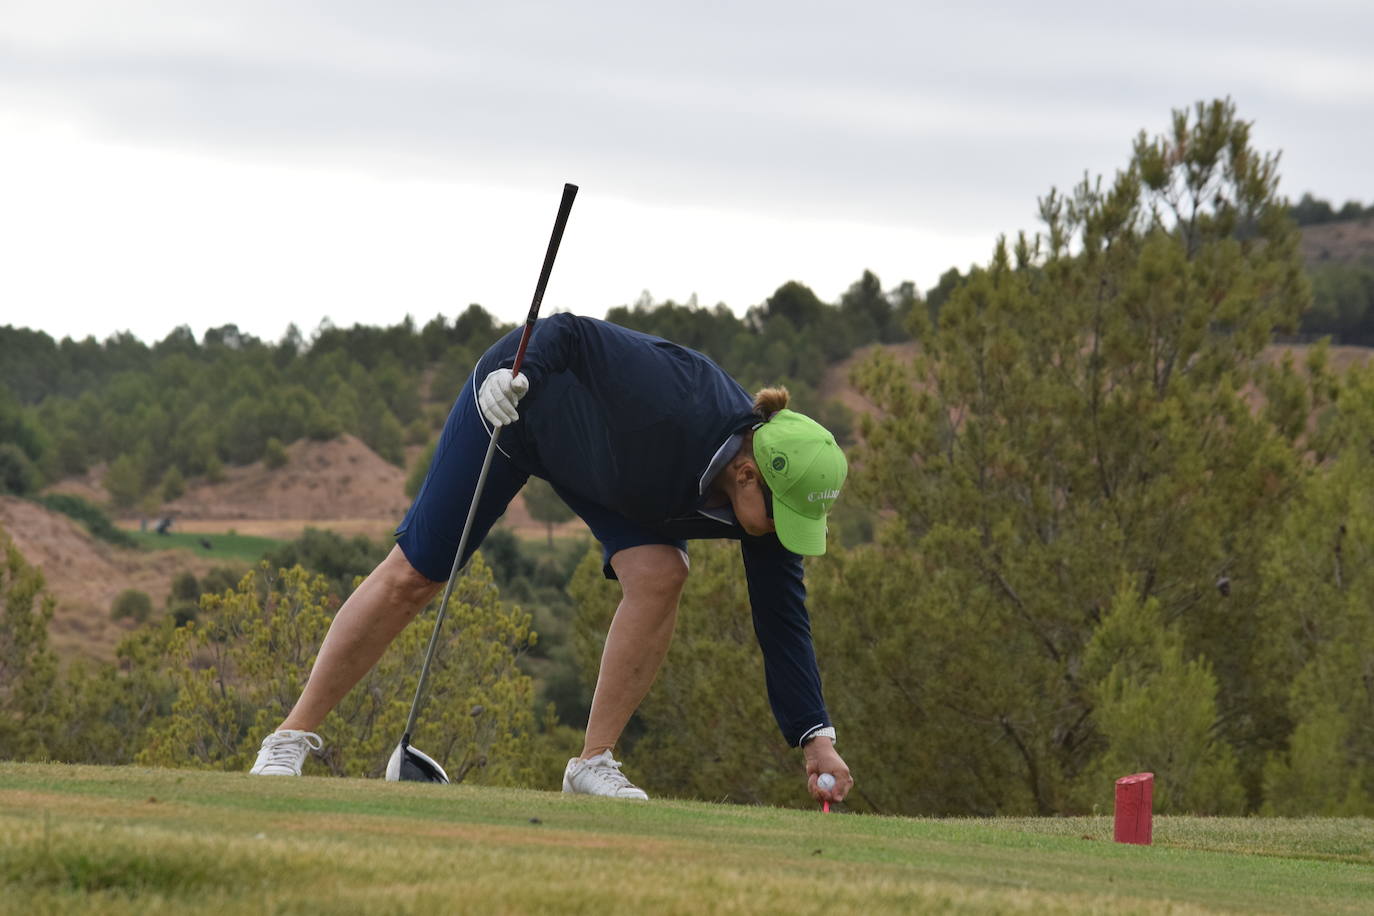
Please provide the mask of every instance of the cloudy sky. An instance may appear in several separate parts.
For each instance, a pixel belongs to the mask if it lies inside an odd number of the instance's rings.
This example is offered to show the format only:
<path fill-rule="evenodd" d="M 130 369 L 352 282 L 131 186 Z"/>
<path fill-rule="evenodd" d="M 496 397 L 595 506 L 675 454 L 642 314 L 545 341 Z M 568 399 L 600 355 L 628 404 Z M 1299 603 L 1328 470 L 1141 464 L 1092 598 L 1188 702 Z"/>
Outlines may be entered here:
<path fill-rule="evenodd" d="M 1124 165 L 1137 131 L 1161 132 L 1174 108 L 1229 94 L 1263 150 L 1282 151 L 1283 192 L 1374 202 L 1369 150 L 1374 149 L 1374 5 L 1365 0 L 1086 2 L 886 2 L 582 0 L 578 3 L 375 0 L 168 0 L 0 0 L 0 322 L 82 337 L 128 330 L 151 342 L 182 323 L 196 331 L 227 323 L 272 340 L 294 321 L 307 335 L 321 322 L 381 324 L 455 314 L 473 301 L 512 321 L 526 312 L 563 181 L 582 186 L 545 305 L 598 316 L 641 295 L 748 309 L 789 279 L 806 283 L 831 302 L 866 269 L 929 289 L 946 268 L 984 261 L 998 233 L 1034 228 L 1037 196 Z"/>

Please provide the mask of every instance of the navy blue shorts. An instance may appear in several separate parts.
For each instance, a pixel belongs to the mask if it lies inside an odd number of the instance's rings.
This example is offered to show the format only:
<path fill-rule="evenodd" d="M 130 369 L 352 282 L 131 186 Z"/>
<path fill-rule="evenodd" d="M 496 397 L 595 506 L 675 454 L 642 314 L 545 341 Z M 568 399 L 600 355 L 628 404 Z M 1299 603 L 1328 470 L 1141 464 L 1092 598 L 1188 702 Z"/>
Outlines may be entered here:
<path fill-rule="evenodd" d="M 448 580 L 492 431 L 476 406 L 475 375 L 464 385 L 446 421 L 425 481 L 396 532 L 397 543 L 413 568 L 432 581 L 441 582 Z M 666 544 L 686 550 L 686 541 L 664 535 L 556 486 L 560 496 L 587 525 L 603 547 L 603 571 L 607 578 L 616 578 L 609 561 L 620 550 L 646 544 Z M 499 449 L 494 454 L 463 558 L 464 566 L 530 476 L 515 466 Z"/>

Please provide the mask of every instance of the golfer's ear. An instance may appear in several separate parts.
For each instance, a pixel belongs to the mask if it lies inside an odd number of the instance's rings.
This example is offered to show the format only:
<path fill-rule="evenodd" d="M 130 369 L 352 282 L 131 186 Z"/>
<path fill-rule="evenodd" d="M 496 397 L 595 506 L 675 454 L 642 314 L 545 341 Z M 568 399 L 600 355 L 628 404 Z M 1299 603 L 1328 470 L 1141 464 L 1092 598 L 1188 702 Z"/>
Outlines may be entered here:
<path fill-rule="evenodd" d="M 759 473 L 757 465 L 751 460 L 745 460 L 741 462 L 736 475 L 736 481 L 738 485 L 745 486 L 758 483 L 759 477 Z"/>

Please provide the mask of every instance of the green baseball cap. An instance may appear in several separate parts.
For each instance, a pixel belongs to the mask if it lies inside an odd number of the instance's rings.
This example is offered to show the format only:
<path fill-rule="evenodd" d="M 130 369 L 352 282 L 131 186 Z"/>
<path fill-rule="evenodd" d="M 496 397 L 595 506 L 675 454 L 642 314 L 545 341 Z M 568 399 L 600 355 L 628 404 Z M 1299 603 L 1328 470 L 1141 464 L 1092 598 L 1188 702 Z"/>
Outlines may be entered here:
<path fill-rule="evenodd" d="M 772 495 L 773 517 L 778 538 L 787 549 L 802 555 L 823 555 L 826 547 L 827 514 L 839 493 L 847 474 L 847 462 L 843 452 L 827 430 L 809 417 L 783 408 L 755 430 L 753 441 L 754 458 Z"/>

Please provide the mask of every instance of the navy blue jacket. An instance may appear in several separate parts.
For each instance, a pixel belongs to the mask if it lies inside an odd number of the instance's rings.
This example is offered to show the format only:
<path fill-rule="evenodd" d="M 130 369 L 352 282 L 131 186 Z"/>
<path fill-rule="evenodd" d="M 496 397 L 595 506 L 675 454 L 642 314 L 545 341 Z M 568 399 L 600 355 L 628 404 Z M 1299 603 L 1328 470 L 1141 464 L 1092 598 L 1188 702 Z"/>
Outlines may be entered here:
<path fill-rule="evenodd" d="M 671 342 L 595 319 L 560 313 L 536 322 L 520 373 L 529 376 L 529 391 L 519 404 L 520 420 L 501 431 L 498 445 L 517 467 L 674 539 L 727 538 L 740 540 L 755 630 L 763 656 L 769 702 L 782 733 L 793 747 L 817 726 L 829 725 L 810 631 L 801 557 L 785 549 L 774 534 L 754 538 L 738 526 L 701 515 L 700 479 L 724 441 L 756 424 L 751 395 L 706 356 Z M 476 379 L 513 362 L 520 335 L 519 329 L 500 340 L 479 361 Z"/>

